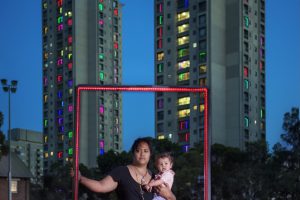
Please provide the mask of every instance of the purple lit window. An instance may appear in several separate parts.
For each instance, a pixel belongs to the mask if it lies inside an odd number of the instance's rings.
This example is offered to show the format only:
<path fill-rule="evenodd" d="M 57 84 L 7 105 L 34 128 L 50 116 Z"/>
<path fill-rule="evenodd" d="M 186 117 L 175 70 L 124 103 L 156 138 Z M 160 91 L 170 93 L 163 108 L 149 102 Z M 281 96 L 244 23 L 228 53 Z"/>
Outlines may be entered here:
<path fill-rule="evenodd" d="M 164 108 L 163 107 L 163 103 L 164 103 L 163 99 L 159 99 L 157 102 L 157 105 L 158 109 Z"/>
<path fill-rule="evenodd" d="M 64 110 L 60 109 L 58 111 L 57 109 L 57 113 L 59 116 L 63 115 L 63 111 Z"/>
<path fill-rule="evenodd" d="M 99 109 L 100 114 L 104 114 L 104 106 L 102 104 Z"/>
<path fill-rule="evenodd" d="M 57 97 L 60 98 L 62 98 L 62 91 L 58 91 L 57 93 Z"/>
<path fill-rule="evenodd" d="M 73 105 L 69 105 L 68 107 L 68 111 L 71 112 L 73 111 Z"/>
<path fill-rule="evenodd" d="M 59 127 L 59 132 L 64 132 L 64 126 L 60 126 L 62 127 Z"/>
<path fill-rule="evenodd" d="M 73 80 L 68 80 L 68 86 L 71 87 L 72 87 L 73 84 Z"/>
<path fill-rule="evenodd" d="M 59 125 L 63 125 L 63 118 L 58 118 L 58 123 Z"/>

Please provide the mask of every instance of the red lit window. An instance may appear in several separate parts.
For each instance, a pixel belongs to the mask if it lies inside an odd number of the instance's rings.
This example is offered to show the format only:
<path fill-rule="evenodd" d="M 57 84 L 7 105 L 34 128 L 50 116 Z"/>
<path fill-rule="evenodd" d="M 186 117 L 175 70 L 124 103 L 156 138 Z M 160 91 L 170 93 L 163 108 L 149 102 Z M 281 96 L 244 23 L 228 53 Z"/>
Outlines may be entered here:
<path fill-rule="evenodd" d="M 117 16 L 118 16 L 118 9 L 114 9 L 114 15 Z"/>
<path fill-rule="evenodd" d="M 157 48 L 160 48 L 158 49 L 162 48 L 162 39 L 159 39 L 157 42 Z"/>
<path fill-rule="evenodd" d="M 71 70 L 72 70 L 72 62 L 68 63 L 68 69 Z"/>
<path fill-rule="evenodd" d="M 72 42 L 72 36 L 68 36 L 68 43 L 71 44 Z"/>
<path fill-rule="evenodd" d="M 57 81 L 58 83 L 62 82 L 63 78 L 62 75 L 58 75 L 57 77 Z"/>
<path fill-rule="evenodd" d="M 118 43 L 114 43 L 114 48 L 117 49 L 118 49 Z"/>
<path fill-rule="evenodd" d="M 157 37 L 162 37 L 163 33 L 163 28 L 161 27 L 157 29 Z"/>
<path fill-rule="evenodd" d="M 57 0 L 57 6 L 60 7 L 62 6 L 63 2 L 63 0 Z"/>
<path fill-rule="evenodd" d="M 162 13 L 163 9 L 163 7 L 162 3 L 161 3 L 157 5 L 157 9 L 158 13 Z"/>
<path fill-rule="evenodd" d="M 187 120 L 183 120 L 185 121 L 180 121 L 179 124 L 179 130 L 185 130 L 189 128 L 189 121 Z"/>
<path fill-rule="evenodd" d="M 67 24 L 70 26 L 72 26 L 72 19 L 68 19 Z"/>
<path fill-rule="evenodd" d="M 188 142 L 189 141 L 190 133 L 186 133 L 185 136 L 185 141 Z"/>
<path fill-rule="evenodd" d="M 61 151 L 57 153 L 57 157 L 60 158 L 64 157 L 63 156 L 63 152 Z"/>
<path fill-rule="evenodd" d="M 244 69 L 244 76 L 247 77 L 248 77 L 248 67 L 245 66 Z"/>

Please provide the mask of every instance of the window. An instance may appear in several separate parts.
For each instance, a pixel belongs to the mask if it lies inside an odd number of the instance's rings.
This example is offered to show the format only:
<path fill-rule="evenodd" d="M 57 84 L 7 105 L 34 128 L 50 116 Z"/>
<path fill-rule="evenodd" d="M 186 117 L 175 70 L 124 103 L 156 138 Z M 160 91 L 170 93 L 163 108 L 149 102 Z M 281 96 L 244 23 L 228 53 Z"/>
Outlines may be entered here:
<path fill-rule="evenodd" d="M 178 75 L 178 81 L 184 81 L 189 80 L 189 77 L 190 73 L 188 72 L 184 73 L 182 73 Z"/>
<path fill-rule="evenodd" d="M 185 61 L 180 62 L 176 65 L 178 65 L 178 70 L 188 68 L 190 67 L 190 61 L 189 60 L 185 60 Z"/>
<path fill-rule="evenodd" d="M 157 111 L 157 120 L 163 120 L 164 118 L 164 112 L 163 111 L 159 111 L 158 113 Z"/>
<path fill-rule="evenodd" d="M 160 26 L 157 30 L 157 37 L 162 37 L 163 33 L 163 28 L 161 27 Z"/>
<path fill-rule="evenodd" d="M 187 48 L 182 48 L 184 49 L 179 49 L 178 52 L 178 57 L 180 58 L 186 56 L 190 55 L 189 54 L 189 49 Z"/>
<path fill-rule="evenodd" d="M 178 22 L 186 19 L 189 19 L 190 15 L 189 12 L 180 12 L 182 13 L 178 13 L 177 16 L 177 20 Z"/>
<path fill-rule="evenodd" d="M 158 101 L 157 99 L 157 108 L 159 109 L 163 108 L 164 102 L 164 100 L 163 99 L 159 99 Z"/>
<path fill-rule="evenodd" d="M 244 66 L 244 77 L 248 77 L 248 67 Z"/>
<path fill-rule="evenodd" d="M 188 31 L 189 29 L 189 24 L 183 24 L 177 27 L 177 29 L 178 33 L 182 33 Z"/>
<path fill-rule="evenodd" d="M 248 117 L 244 117 L 244 125 L 247 129 L 249 126 L 249 118 Z"/>
<path fill-rule="evenodd" d="M 206 15 L 200 15 L 199 18 L 199 24 L 201 25 L 205 25 L 206 23 Z"/>
<path fill-rule="evenodd" d="M 190 104 L 190 97 L 182 97 L 184 98 L 179 98 L 178 100 L 178 104 L 179 106 L 183 105 L 187 105 Z"/>
<path fill-rule="evenodd" d="M 181 118 L 190 116 L 190 109 L 185 109 L 183 110 L 179 110 L 178 113 L 178 117 Z"/>
<path fill-rule="evenodd" d="M 177 9 L 179 9 L 188 8 L 189 6 L 189 0 L 177 0 Z"/>
<path fill-rule="evenodd" d="M 244 19 L 244 23 L 245 27 L 249 28 L 247 27 L 249 27 L 249 22 L 250 24 L 248 16 L 245 16 Z"/>
<path fill-rule="evenodd" d="M 162 73 L 164 68 L 164 64 L 163 63 L 159 63 L 158 65 L 157 63 L 157 73 Z"/>
<path fill-rule="evenodd" d="M 14 179 L 12 179 L 11 182 L 11 192 L 14 193 L 18 193 L 18 180 Z"/>
<path fill-rule="evenodd" d="M 158 54 L 157 52 L 157 60 L 160 61 L 164 59 L 164 53 L 163 52 L 159 52 Z"/>
<path fill-rule="evenodd" d="M 162 25 L 163 23 L 163 16 L 158 16 L 157 19 L 157 25 Z"/>
<path fill-rule="evenodd" d="M 200 64 L 199 69 L 200 74 L 205 74 L 207 70 L 207 66 L 205 65 L 201 65 Z"/>
<path fill-rule="evenodd" d="M 206 10 L 206 2 L 203 2 L 199 3 L 199 12 L 205 12 Z"/>
<path fill-rule="evenodd" d="M 177 38 L 177 45 L 183 45 L 189 43 L 189 36 L 185 36 Z"/>
<path fill-rule="evenodd" d="M 244 87 L 245 89 L 249 89 L 249 81 L 246 79 L 244 79 Z"/>
<path fill-rule="evenodd" d="M 200 28 L 199 31 L 199 36 L 201 37 L 205 37 L 206 35 L 206 28 L 204 27 L 202 28 Z"/>

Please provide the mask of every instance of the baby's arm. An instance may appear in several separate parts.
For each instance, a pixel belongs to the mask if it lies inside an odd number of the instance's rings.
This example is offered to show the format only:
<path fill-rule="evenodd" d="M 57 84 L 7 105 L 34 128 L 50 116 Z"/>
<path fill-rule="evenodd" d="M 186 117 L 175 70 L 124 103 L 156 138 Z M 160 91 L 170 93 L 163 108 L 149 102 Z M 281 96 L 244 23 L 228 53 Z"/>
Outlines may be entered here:
<path fill-rule="evenodd" d="M 156 180 L 152 179 L 149 183 L 148 186 L 151 187 L 158 186 L 164 183 L 165 182 L 161 179 Z"/>

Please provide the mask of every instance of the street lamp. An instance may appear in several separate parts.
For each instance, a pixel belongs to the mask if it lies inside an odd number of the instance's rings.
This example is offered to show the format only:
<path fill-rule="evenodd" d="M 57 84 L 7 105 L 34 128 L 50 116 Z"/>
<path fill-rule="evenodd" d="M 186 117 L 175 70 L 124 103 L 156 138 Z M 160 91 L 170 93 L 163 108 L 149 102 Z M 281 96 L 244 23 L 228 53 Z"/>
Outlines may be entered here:
<path fill-rule="evenodd" d="M 15 93 L 17 89 L 17 85 L 18 81 L 14 80 L 11 81 L 11 84 L 7 84 L 7 80 L 5 79 L 1 79 L 2 89 L 3 87 L 4 92 L 8 92 L 8 105 L 9 103 L 8 111 L 9 115 L 8 120 L 9 121 L 8 126 L 9 131 L 8 134 L 8 170 L 8 194 L 9 200 L 12 200 L 11 185 L 11 137 L 10 139 L 11 135 L 10 118 L 10 95 L 11 93 Z"/>

